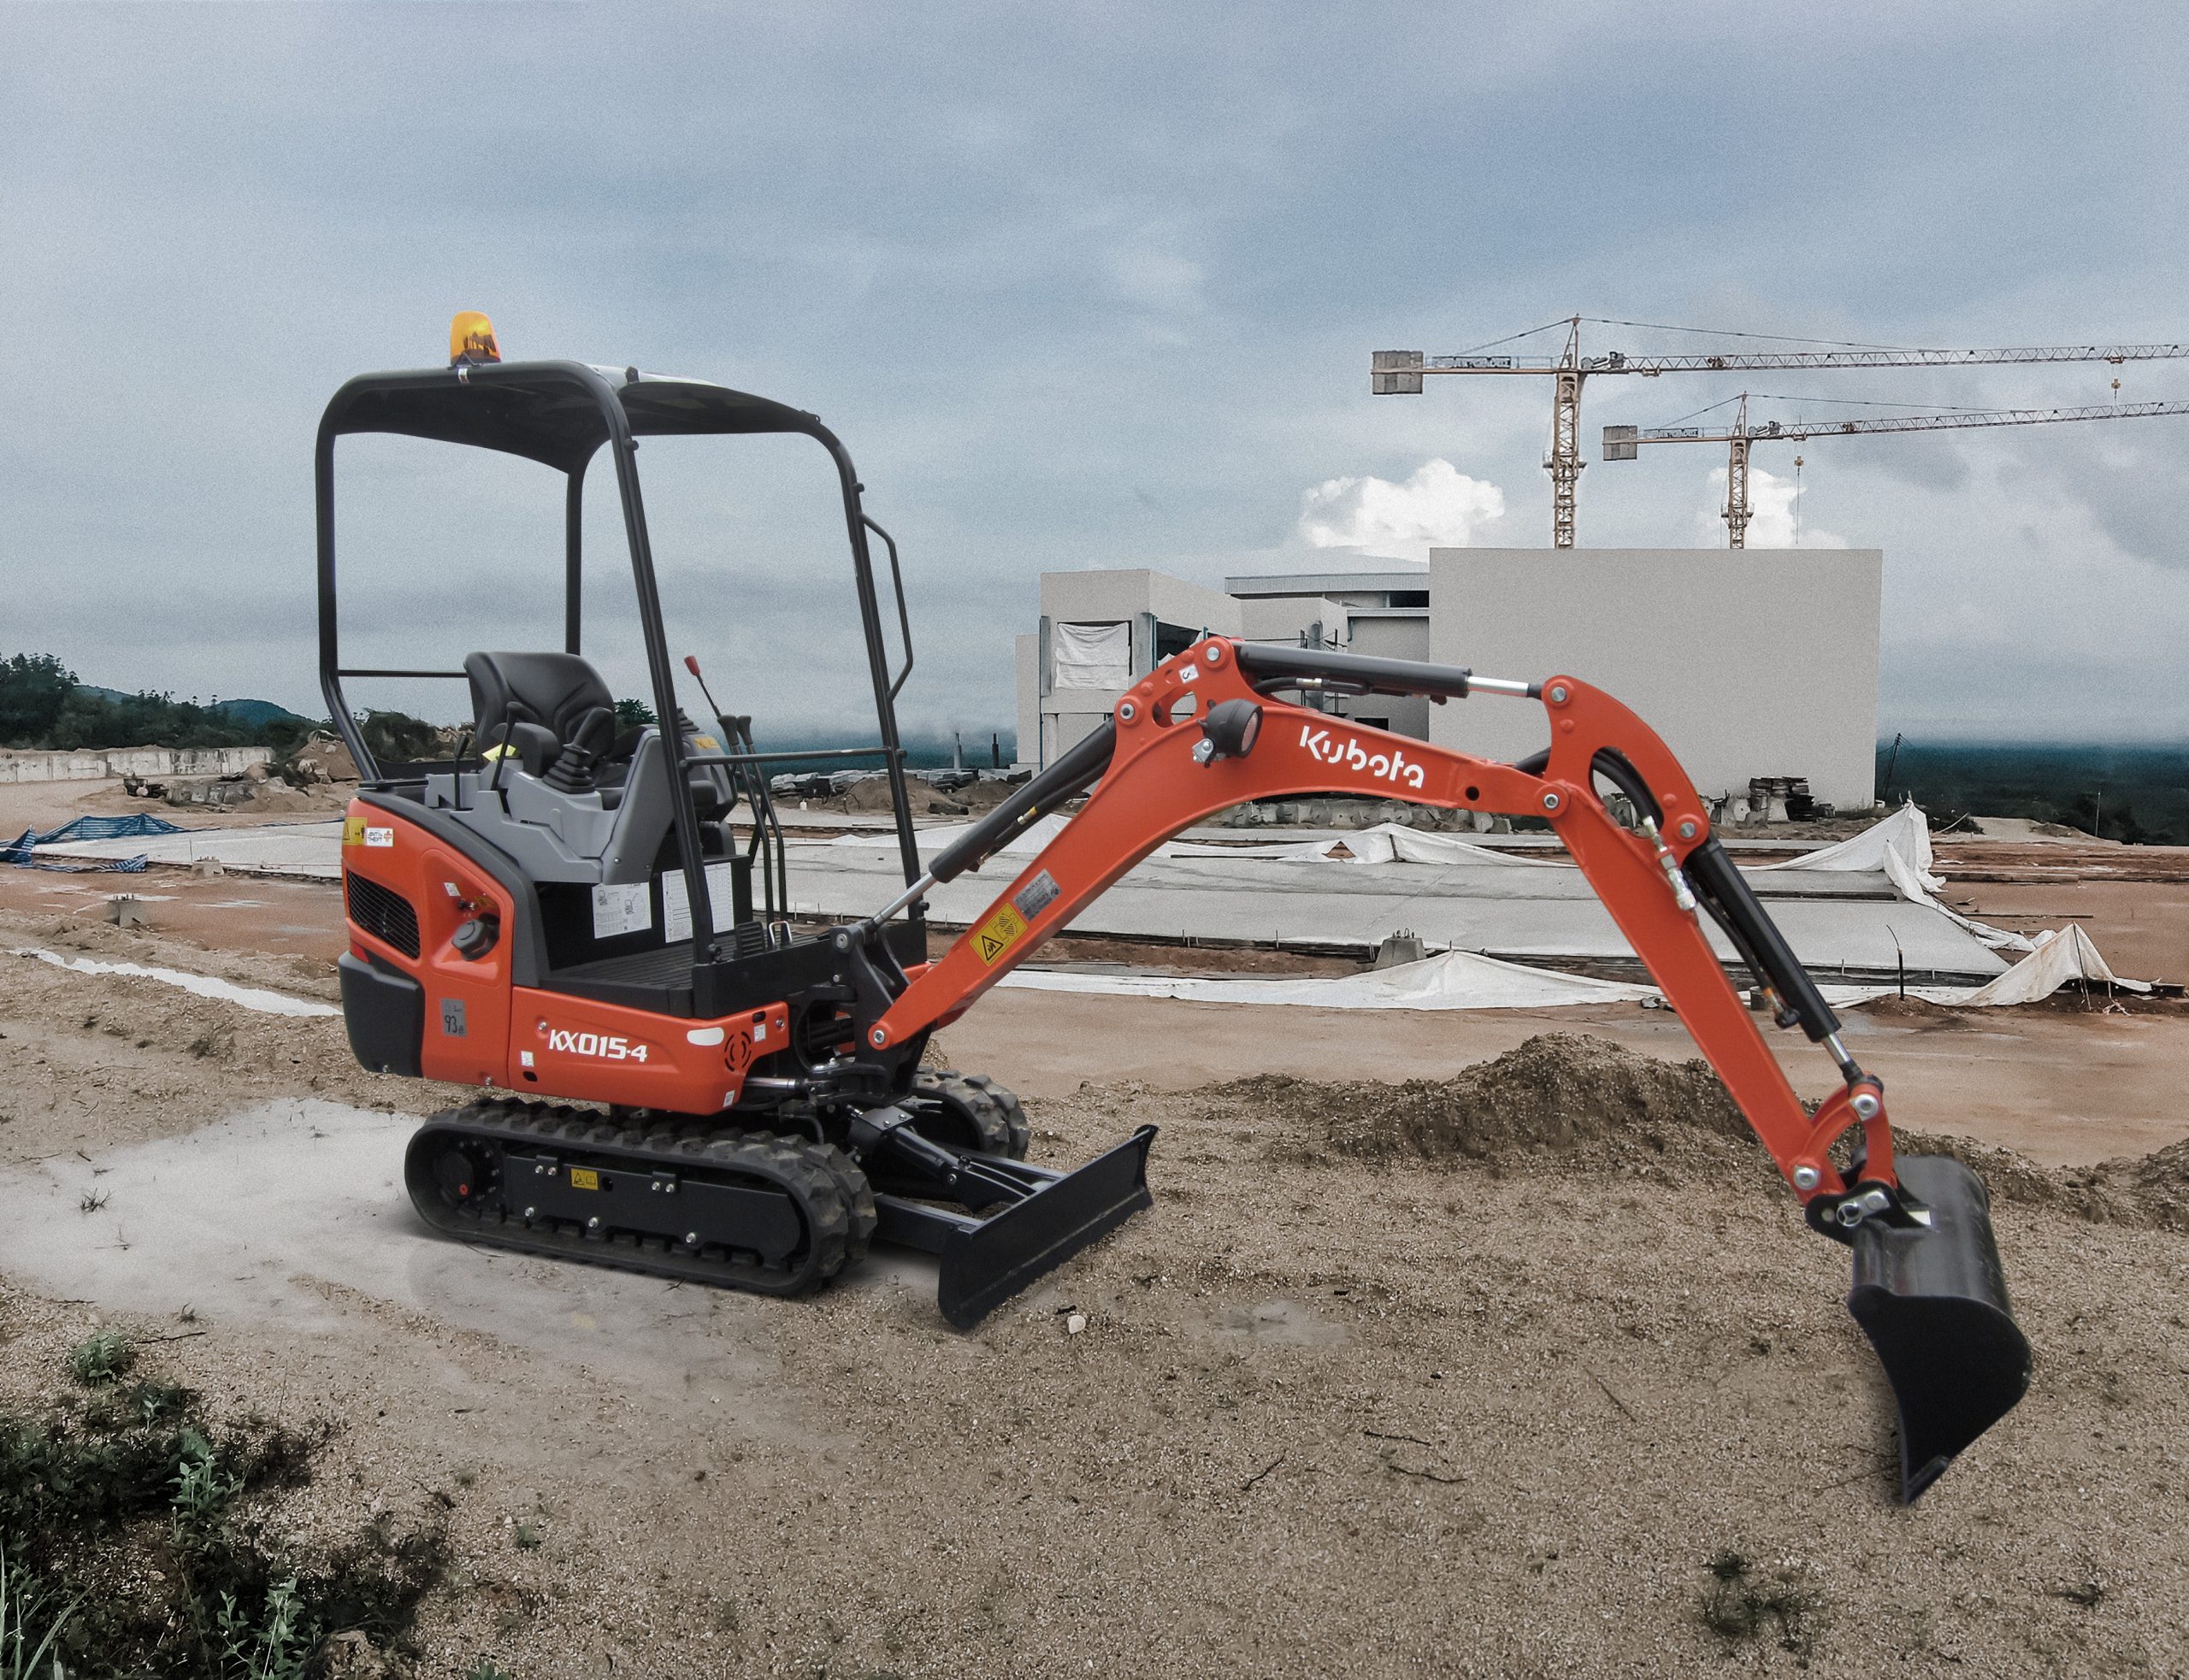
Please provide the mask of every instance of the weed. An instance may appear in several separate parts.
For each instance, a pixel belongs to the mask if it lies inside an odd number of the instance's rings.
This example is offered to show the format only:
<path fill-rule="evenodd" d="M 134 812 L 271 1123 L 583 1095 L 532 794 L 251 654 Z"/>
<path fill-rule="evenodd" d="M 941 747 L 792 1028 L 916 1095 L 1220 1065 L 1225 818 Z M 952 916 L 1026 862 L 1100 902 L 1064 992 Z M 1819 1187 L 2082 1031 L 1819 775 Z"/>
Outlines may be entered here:
<path fill-rule="evenodd" d="M 52 1662 L 51 1673 L 59 1680 L 62 1671 L 55 1645 L 75 1606 L 73 1602 L 56 1606 L 55 1595 L 20 1567 L 9 1569 L 4 1547 L 0 1547 L 0 1680 L 43 1680 L 50 1657 Z"/>
<path fill-rule="evenodd" d="M 133 1369 L 137 1356 L 134 1345 L 120 1331 L 106 1330 L 95 1333 L 72 1350 L 69 1359 L 69 1371 L 77 1382 L 87 1387 L 100 1387 L 114 1383 Z"/>
<path fill-rule="evenodd" d="M 243 1612 L 233 1594 L 222 1593 L 217 1620 L 224 1675 L 237 1680 L 304 1680 L 307 1665 L 317 1643 L 316 1629 L 303 1609 L 294 1575 L 274 1583 L 267 1592 L 257 1618 Z"/>
<path fill-rule="evenodd" d="M 717 1631 L 733 1634 L 740 1632 L 741 1625 L 741 1611 L 738 1600 L 724 1595 L 716 1598 L 713 1612 L 713 1625 Z"/>
<path fill-rule="evenodd" d="M 149 1381 L 119 1388 L 110 1382 L 98 1395 L 36 1418 L 0 1413 L 0 1536 L 8 1573 L 0 1578 L 0 1680 L 52 1680 L 56 1662 L 71 1676 L 219 1676 L 221 1680 L 304 1680 L 313 1652 L 330 1630 L 357 1630 L 383 1651 L 400 1645 L 424 1596 L 442 1577 L 448 1560 L 445 1535 L 436 1527 L 398 1536 L 383 1522 L 310 1560 L 285 1555 L 261 1524 L 237 1515 L 244 1496 L 308 1481 L 311 1459 L 330 1431 L 297 1432 L 252 1417 L 216 1424 L 190 1391 Z M 6 1628 L 33 1629 L 15 1585 L 35 1577 L 45 1595 L 36 1601 L 58 1631 L 41 1626 L 10 1648 Z M 11 1654 L 35 1654 L 42 1637 L 49 1646 L 34 1675 L 9 1667 Z M 60 1627 L 55 1606 L 72 1611 Z"/>
<path fill-rule="evenodd" d="M 514 1528 L 514 1542 L 520 1550 L 535 1549 L 542 1545 L 544 1539 L 543 1532 L 534 1525 L 519 1522 Z"/>
<path fill-rule="evenodd" d="M 1712 1581 L 1702 1595 L 1698 1614 L 1707 1628 L 1729 1645 L 1754 1642 L 1773 1631 L 1781 1648 L 1804 1656 L 1813 1644 L 1812 1618 L 1819 1606 L 1817 1595 L 1799 1585 L 1788 1571 L 1781 1571 L 1774 1580 L 1766 1581 L 1757 1572 L 1752 1561 L 1736 1550 L 1723 1547 L 1705 1563 Z"/>
<path fill-rule="evenodd" d="M 515 1680 L 515 1677 L 490 1659 L 481 1659 L 467 1673 L 464 1680 Z"/>
<path fill-rule="evenodd" d="M 244 1487 L 241 1477 L 221 1471 L 213 1446 L 197 1430 L 185 1428 L 179 1437 L 180 1456 L 172 1480 L 174 1507 L 179 1532 L 185 1535 L 204 1530 L 220 1520 Z"/>
<path fill-rule="evenodd" d="M 80 1211 L 86 1214 L 94 1213 L 103 1209 L 110 1199 L 106 1192 L 87 1191 L 80 1198 Z"/>

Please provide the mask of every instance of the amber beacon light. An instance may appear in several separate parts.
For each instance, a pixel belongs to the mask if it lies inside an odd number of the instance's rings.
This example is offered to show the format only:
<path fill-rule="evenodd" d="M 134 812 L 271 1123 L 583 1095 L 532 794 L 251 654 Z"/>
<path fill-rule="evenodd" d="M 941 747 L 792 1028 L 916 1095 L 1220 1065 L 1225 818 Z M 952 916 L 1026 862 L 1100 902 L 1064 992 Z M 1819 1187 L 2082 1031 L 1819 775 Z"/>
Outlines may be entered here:
<path fill-rule="evenodd" d="M 490 318 L 482 312 L 470 310 L 457 312 L 451 320 L 450 330 L 450 363 L 451 367 L 488 363 L 498 363 L 502 359 Z"/>

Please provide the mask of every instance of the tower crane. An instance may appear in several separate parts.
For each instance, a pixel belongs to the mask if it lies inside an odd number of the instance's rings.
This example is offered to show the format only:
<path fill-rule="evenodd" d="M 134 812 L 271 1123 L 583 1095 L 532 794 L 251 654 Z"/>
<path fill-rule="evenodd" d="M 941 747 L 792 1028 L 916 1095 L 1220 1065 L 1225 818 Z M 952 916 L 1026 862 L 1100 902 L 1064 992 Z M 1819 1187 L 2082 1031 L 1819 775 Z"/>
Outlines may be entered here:
<path fill-rule="evenodd" d="M 1648 326 L 1577 315 L 1550 324 L 1568 328 L 1564 349 L 1555 357 L 1478 354 L 1429 357 L 1418 351 L 1375 351 L 1372 357 L 1372 394 L 1421 394 L 1425 377 L 1445 375 L 1549 377 L 1555 380 L 1553 420 L 1549 452 L 1544 463 L 1554 487 L 1553 545 L 1562 549 L 1574 546 L 1576 489 L 1583 465 L 1579 445 L 1579 404 L 1584 380 L 1593 374 L 1634 374 L 1654 377 L 1670 373 L 1908 367 L 1954 367 L 2068 362 L 2125 362 L 2189 357 L 2189 344 L 2154 344 L 1943 349 L 1887 346 L 1851 346 L 1824 351 L 1744 351 L 1635 357 L 1616 351 L 1593 357 L 1582 354 L 1580 328 L 1584 321 L 1603 325 Z"/>
<path fill-rule="evenodd" d="M 1608 462 L 1637 459 L 1640 445 L 1667 443 L 1723 443 L 1728 445 L 1727 502 L 1720 515 L 1727 524 L 1729 547 L 1742 548 L 1752 510 L 1748 491 L 1749 449 L 1758 440 L 1808 440 L 1829 437 L 2000 427 L 2189 414 L 2189 402 L 2117 403 L 2076 407 L 1968 411 L 1810 421 L 1763 421 L 1751 427 L 1747 416 L 1748 393 L 1743 392 L 1733 425 L 1720 428 L 1679 426 L 1644 429 L 1628 425 L 1603 427 L 1602 458 Z"/>

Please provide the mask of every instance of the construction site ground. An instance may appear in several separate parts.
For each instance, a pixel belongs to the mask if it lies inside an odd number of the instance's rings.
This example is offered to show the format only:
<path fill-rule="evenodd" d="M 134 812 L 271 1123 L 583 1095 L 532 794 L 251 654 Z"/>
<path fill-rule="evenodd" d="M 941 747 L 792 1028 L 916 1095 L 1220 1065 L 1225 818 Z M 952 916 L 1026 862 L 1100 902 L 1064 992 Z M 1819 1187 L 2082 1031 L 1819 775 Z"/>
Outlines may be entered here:
<path fill-rule="evenodd" d="M 950 1062 L 992 1073 L 1032 1099 L 1035 1159 L 1066 1164 L 1153 1121 L 1155 1208 L 965 1335 L 943 1327 L 923 1261 L 879 1252 L 819 1299 L 776 1303 L 435 1242 L 415 1222 L 398 1182 L 408 1127 L 456 1093 L 358 1070 L 337 1018 L 265 1016 L 146 980 L 14 958 L 0 994 L 0 1150 L 9 1218 L 0 1229 L 0 1405 L 32 1410 L 67 1387 L 65 1353 L 96 1323 L 135 1333 L 147 1368 L 226 1408 L 335 1426 L 311 1483 L 260 1513 L 294 1545 L 332 1545 L 377 1514 L 398 1528 L 445 1525 L 456 1559 L 393 1672 L 465 1676 L 484 1658 L 518 1680 L 617 1675 L 1511 1674 L 2179 1672 L 2189 1667 L 2189 1441 L 2184 1412 L 2189 1181 L 2178 1158 L 2189 1018 L 2179 1004 L 2067 999 L 2029 1009 L 1956 1011 L 1889 1000 L 1850 1018 L 1856 1053 L 1884 1074 L 1898 1124 L 2020 1151 L 1985 1160 L 2009 1282 L 2039 1359 L 2031 1395 L 1911 1510 L 1893 1504 L 1891 1413 L 1876 1366 L 1844 1310 L 1845 1252 L 1812 1235 L 1755 1146 L 1731 1134 L 1676 1019 L 1632 1006 L 1383 1015 L 998 991 L 942 1036 Z M 334 885 L 160 869 L 131 878 L 0 869 L 0 946 L 163 966 L 330 1003 L 341 909 Z M 2036 927 L 2073 911 L 2123 972 L 2181 976 L 2189 894 L 2156 854 L 2035 859 L 1950 869 L 1949 899 L 2002 922 L 2012 894 Z M 1313 958 L 1089 940 L 1051 947 L 1051 958 L 1295 974 Z M 1821 1094 L 1830 1070 L 1795 1035 L 1773 1035 L 1805 1093 Z M 105 924 L 115 892 L 142 893 L 148 928 Z"/>

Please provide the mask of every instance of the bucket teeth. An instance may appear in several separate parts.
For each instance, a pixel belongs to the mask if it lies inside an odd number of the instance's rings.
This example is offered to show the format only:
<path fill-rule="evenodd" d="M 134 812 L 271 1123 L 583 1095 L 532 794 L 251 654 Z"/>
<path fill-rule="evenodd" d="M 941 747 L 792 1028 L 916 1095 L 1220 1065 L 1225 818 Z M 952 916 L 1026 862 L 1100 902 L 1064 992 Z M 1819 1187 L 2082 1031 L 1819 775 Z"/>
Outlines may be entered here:
<path fill-rule="evenodd" d="M 1902 1157 L 1897 1169 L 1903 1189 L 1930 1211 L 1930 1223 L 1899 1227 L 1871 1218 L 1854 1232 L 1853 1277 L 1848 1304 L 1884 1367 L 1898 1406 L 1903 1501 L 1914 1500 L 1944 1471 L 1953 1459 L 2021 1400 L 2031 1378 L 2032 1350 L 2013 1318 L 1983 1183 L 1968 1167 L 1947 1156 Z"/>

